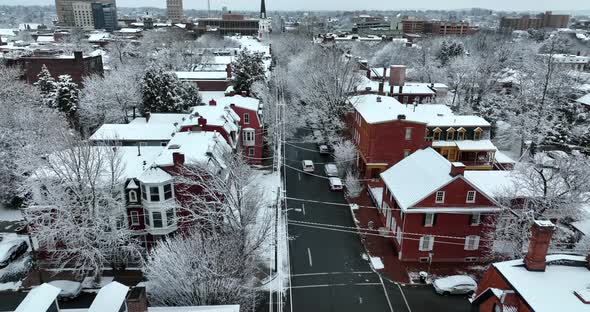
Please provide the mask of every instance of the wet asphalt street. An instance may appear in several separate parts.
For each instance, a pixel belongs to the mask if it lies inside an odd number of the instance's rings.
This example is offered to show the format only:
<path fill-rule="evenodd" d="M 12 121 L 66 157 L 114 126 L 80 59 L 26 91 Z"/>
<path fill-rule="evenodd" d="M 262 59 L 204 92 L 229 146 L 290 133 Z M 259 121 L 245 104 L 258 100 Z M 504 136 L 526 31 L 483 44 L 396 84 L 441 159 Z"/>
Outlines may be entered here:
<path fill-rule="evenodd" d="M 471 310 L 467 298 L 460 296 L 443 297 L 435 294 L 430 286 L 408 286 L 400 285 L 384 280 L 372 270 L 369 262 L 362 257 L 366 252 L 357 233 L 335 231 L 289 223 L 289 234 L 291 238 L 289 245 L 291 268 L 291 292 L 287 294 L 286 310 L 295 312 L 332 311 L 344 312 L 361 311 L 390 311 L 394 312 L 439 311 L 467 312 Z M 289 220 L 329 224 L 350 227 L 355 227 L 351 210 L 347 205 L 342 192 L 333 192 L 329 190 L 329 184 L 326 178 L 311 175 L 301 172 L 301 159 L 312 160 L 315 164 L 315 175 L 324 176 L 323 164 L 331 160 L 328 156 L 320 155 L 315 144 L 299 144 L 286 144 L 286 165 L 285 169 L 287 197 L 287 205 Z M 322 202 L 310 202 L 305 200 Z"/>

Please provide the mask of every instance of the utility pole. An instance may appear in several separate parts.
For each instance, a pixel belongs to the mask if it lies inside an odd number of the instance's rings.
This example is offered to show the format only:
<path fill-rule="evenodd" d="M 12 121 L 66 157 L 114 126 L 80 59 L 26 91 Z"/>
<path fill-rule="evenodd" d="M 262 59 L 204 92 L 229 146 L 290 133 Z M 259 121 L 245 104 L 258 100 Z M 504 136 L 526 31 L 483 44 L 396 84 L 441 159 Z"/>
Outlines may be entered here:
<path fill-rule="evenodd" d="M 208 18 L 212 17 L 211 16 L 211 5 L 210 0 L 208 0 Z"/>

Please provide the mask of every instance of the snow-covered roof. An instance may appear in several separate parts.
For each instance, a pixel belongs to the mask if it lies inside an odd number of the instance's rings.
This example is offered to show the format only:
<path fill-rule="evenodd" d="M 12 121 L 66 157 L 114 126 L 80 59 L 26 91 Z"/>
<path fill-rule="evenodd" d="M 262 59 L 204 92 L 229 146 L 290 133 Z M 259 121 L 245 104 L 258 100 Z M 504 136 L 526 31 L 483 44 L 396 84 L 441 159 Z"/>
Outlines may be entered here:
<path fill-rule="evenodd" d="M 419 95 L 433 95 L 436 93 L 430 88 L 430 84 L 426 83 L 405 83 L 401 90 L 401 94 L 406 94 L 410 95 L 414 94 Z M 370 80 L 366 76 L 362 76 L 362 81 L 357 88 L 357 90 L 362 91 L 366 90 L 366 88 L 371 88 L 372 91 L 378 91 L 379 85 L 379 81 Z M 389 81 L 385 81 L 384 86 L 384 92 L 390 92 L 390 86 Z M 400 86 L 394 86 L 393 93 L 396 94 L 400 94 Z"/>
<path fill-rule="evenodd" d="M 143 29 L 139 28 L 123 28 L 118 31 L 118 32 L 123 33 L 139 33 L 143 31 Z"/>
<path fill-rule="evenodd" d="M 21 30 L 37 30 L 39 26 L 43 25 L 42 24 L 34 23 L 20 23 L 18 29 Z"/>
<path fill-rule="evenodd" d="M 121 306 L 125 304 L 125 298 L 129 289 L 130 288 L 126 286 L 117 282 L 112 282 L 107 285 L 101 288 L 98 293 L 88 310 L 88 312 L 117 312 L 121 310 Z"/>
<path fill-rule="evenodd" d="M 510 163 L 515 164 L 516 162 L 509 156 L 505 153 L 501 151 L 497 150 L 495 154 L 495 158 L 496 162 L 503 164 Z"/>
<path fill-rule="evenodd" d="M 183 80 L 227 80 L 227 71 L 196 71 L 194 72 L 175 72 L 178 79 Z"/>
<path fill-rule="evenodd" d="M 205 105 L 201 106 L 196 106 L 192 108 L 192 112 L 189 117 L 183 122 L 182 126 L 188 126 L 197 125 L 199 117 L 202 117 L 206 119 L 208 125 L 223 127 L 227 134 L 238 131 L 239 129 L 238 123 L 240 120 L 239 116 L 227 106 L 220 106 Z"/>
<path fill-rule="evenodd" d="M 380 175 L 383 181 L 390 191 L 395 197 L 397 202 L 401 209 L 406 210 L 424 198 L 431 193 L 450 182 L 454 178 L 450 175 L 451 163 L 432 148 L 427 149 L 419 150 L 405 158 L 384 172 Z"/>
<path fill-rule="evenodd" d="M 62 290 L 52 285 L 45 283 L 32 289 L 27 295 L 24 300 L 20 303 L 15 312 L 32 312 L 47 311 L 50 307 L 55 301 L 58 295 Z"/>
<path fill-rule="evenodd" d="M 205 306 L 183 307 L 148 307 L 148 312 L 240 312 L 240 305 L 215 305 L 213 306 Z"/>
<path fill-rule="evenodd" d="M 154 124 L 148 123 L 143 125 L 139 120 L 138 122 L 127 124 L 103 124 L 89 139 L 92 141 L 105 141 L 109 140 L 114 141 L 168 141 L 176 131 L 176 127 L 172 123 Z"/>
<path fill-rule="evenodd" d="M 446 127 L 473 126 L 488 127 L 491 125 L 486 120 L 478 116 L 467 116 L 455 115 L 448 106 L 440 104 L 402 104 L 393 97 L 375 95 L 373 94 L 353 96 L 350 101 L 354 107 L 363 117 L 367 123 L 379 123 L 397 120 L 398 115 L 404 115 L 406 120 L 416 122 L 424 123 L 430 126 Z"/>
<path fill-rule="evenodd" d="M 495 263 L 493 265 L 496 269 L 509 283 L 512 287 L 527 303 L 533 311 L 540 312 L 569 311 L 590 311 L 590 305 L 584 303 L 573 293 L 576 291 L 586 289 L 590 286 L 590 272 L 585 265 L 586 261 L 584 256 L 564 255 L 559 254 L 557 255 L 548 255 L 546 258 L 547 265 L 544 272 L 536 272 L 528 271 L 525 267 L 522 259 Z"/>
<path fill-rule="evenodd" d="M 250 97 L 246 97 L 239 95 L 230 96 L 222 97 L 214 99 L 217 103 L 218 106 L 230 106 L 231 104 L 235 104 L 235 106 L 245 109 L 257 112 L 260 106 L 260 100 Z"/>
<path fill-rule="evenodd" d="M 169 181 L 170 181 L 174 178 L 169 173 L 158 167 L 150 167 L 141 174 L 137 179 L 143 183 L 151 184 L 149 183 L 161 183 Z"/>
<path fill-rule="evenodd" d="M 518 189 L 517 184 L 517 179 L 513 171 L 487 170 L 467 170 L 464 174 L 465 179 L 482 191 L 495 198 L 504 197 L 507 195 L 514 195 L 514 192 Z"/>
<path fill-rule="evenodd" d="M 460 151 L 496 151 L 497 149 L 493 143 L 489 140 L 457 140 L 455 142 Z"/>
<path fill-rule="evenodd" d="M 200 96 L 201 94 L 202 102 L 208 104 L 210 100 L 217 99 L 223 97 L 225 97 L 226 92 L 222 91 L 199 91 Z"/>
<path fill-rule="evenodd" d="M 189 114 L 179 113 L 151 113 L 149 119 L 143 117 L 139 117 L 134 119 L 129 123 L 134 125 L 145 124 L 152 125 L 157 124 L 170 125 L 174 125 L 175 123 L 179 124 L 187 118 Z"/>
<path fill-rule="evenodd" d="M 260 41 L 256 37 L 246 36 L 230 36 L 226 38 L 228 38 L 237 41 L 240 45 L 240 49 L 246 49 L 253 52 L 259 52 L 265 54 L 265 56 L 270 56 L 270 47 L 266 44 Z"/>
<path fill-rule="evenodd" d="M 108 33 L 93 33 L 89 35 L 88 41 L 93 42 L 104 40 L 110 38 L 110 34 Z"/>
<path fill-rule="evenodd" d="M 583 96 L 576 100 L 576 102 L 586 105 L 590 106 L 590 93 Z"/>
<path fill-rule="evenodd" d="M 224 138 L 217 132 L 181 132 L 175 134 L 164 151 L 159 156 L 155 161 L 156 165 L 164 167 L 174 165 L 172 154 L 177 153 L 183 154 L 185 158 L 185 163 L 190 164 L 195 164 L 209 160 L 208 153 L 212 153 L 215 157 L 226 151 L 230 151 L 231 149 Z"/>
<path fill-rule="evenodd" d="M 13 29 L 0 29 L 0 36 L 5 37 L 12 37 L 16 36 L 16 35 Z"/>
<path fill-rule="evenodd" d="M 45 43 L 50 42 L 55 42 L 54 36 L 52 35 L 44 35 L 42 36 L 38 36 L 36 41 L 39 42 Z"/>
<path fill-rule="evenodd" d="M 571 55 L 563 54 L 556 54 L 552 56 L 556 63 L 578 64 L 582 64 L 589 63 L 590 61 L 590 57 L 584 56 Z"/>

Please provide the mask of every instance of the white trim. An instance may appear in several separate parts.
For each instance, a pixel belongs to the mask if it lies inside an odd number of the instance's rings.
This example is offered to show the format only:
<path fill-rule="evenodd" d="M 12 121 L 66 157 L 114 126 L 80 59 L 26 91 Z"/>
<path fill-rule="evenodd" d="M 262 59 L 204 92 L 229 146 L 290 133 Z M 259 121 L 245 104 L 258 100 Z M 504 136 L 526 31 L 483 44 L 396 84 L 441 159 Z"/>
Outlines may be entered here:
<path fill-rule="evenodd" d="M 479 243 L 480 237 L 476 235 L 465 236 L 465 241 L 464 250 L 469 251 L 474 251 L 479 249 Z"/>
<path fill-rule="evenodd" d="M 466 203 L 475 203 L 476 197 L 477 192 L 475 191 L 468 191 L 466 197 Z M 473 196 L 473 198 L 471 200 L 469 199 L 470 195 L 471 193 Z"/>
<path fill-rule="evenodd" d="M 471 214 L 477 212 L 498 212 L 502 211 L 502 208 L 494 207 L 421 207 L 417 208 L 409 208 L 402 211 L 407 214 L 420 213 L 458 213 Z"/>
<path fill-rule="evenodd" d="M 444 203 L 445 199 L 445 195 L 446 195 L 445 191 L 436 191 L 435 196 L 435 203 Z M 443 195 L 442 196 L 442 199 L 439 200 L 439 194 Z"/>
<path fill-rule="evenodd" d="M 130 191 L 129 192 L 129 202 L 137 203 L 138 201 L 137 192 L 133 190 L 132 190 Z"/>
<path fill-rule="evenodd" d="M 423 226 L 426 227 L 432 227 L 434 226 L 435 214 L 433 213 L 426 213 L 424 217 L 424 222 Z M 427 224 L 428 216 L 430 216 L 429 224 L 428 222 Z"/>

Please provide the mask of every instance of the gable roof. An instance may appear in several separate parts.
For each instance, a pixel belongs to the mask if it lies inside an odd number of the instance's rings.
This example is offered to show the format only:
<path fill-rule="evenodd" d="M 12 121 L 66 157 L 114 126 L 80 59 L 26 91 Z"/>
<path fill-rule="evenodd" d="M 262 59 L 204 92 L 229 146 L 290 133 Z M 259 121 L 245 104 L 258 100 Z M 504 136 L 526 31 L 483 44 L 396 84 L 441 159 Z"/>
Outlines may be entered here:
<path fill-rule="evenodd" d="M 578 103 L 590 106 L 590 93 L 589 93 L 576 100 Z"/>
<path fill-rule="evenodd" d="M 55 301 L 58 295 L 61 291 L 61 289 L 46 283 L 45 283 L 32 289 L 27 295 L 24 300 L 20 303 L 15 312 L 30 312 L 47 311 L 49 308 Z"/>
<path fill-rule="evenodd" d="M 88 310 L 88 312 L 118 312 L 125 301 L 125 298 L 129 289 L 130 288 L 126 286 L 117 282 L 112 282 L 107 285 L 101 288 L 98 293 Z"/>
<path fill-rule="evenodd" d="M 451 163 L 432 148 L 426 148 L 428 149 L 418 150 L 384 172 L 380 176 L 389 190 L 395 197 L 398 204 L 402 210 L 406 210 L 436 190 L 452 181 L 454 178 L 449 174 L 451 169 Z"/>

